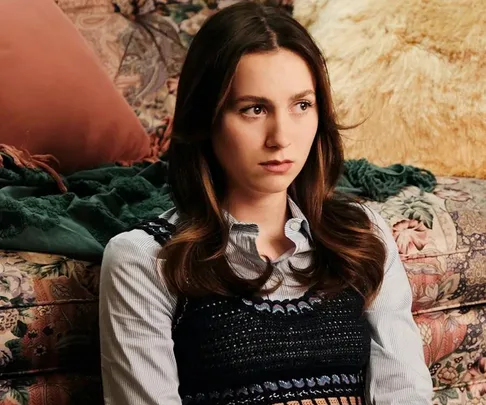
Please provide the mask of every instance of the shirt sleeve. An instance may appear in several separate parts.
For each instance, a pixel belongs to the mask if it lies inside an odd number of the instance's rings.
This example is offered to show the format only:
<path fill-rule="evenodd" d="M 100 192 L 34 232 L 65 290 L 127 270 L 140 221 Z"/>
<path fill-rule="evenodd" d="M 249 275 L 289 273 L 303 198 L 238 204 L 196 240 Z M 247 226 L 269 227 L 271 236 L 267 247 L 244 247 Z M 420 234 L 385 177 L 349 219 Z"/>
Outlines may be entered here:
<path fill-rule="evenodd" d="M 100 331 L 102 376 L 105 405 L 181 405 L 181 400 L 178 394 L 178 383 L 177 370 L 171 335 L 172 318 L 176 303 L 175 298 L 169 293 L 160 276 L 161 260 L 156 257 L 161 248 L 150 236 L 141 231 L 137 230 L 129 233 L 118 235 L 109 242 L 105 250 L 101 269 L 100 292 Z"/>
<path fill-rule="evenodd" d="M 429 371 L 425 363 L 422 342 L 418 328 L 414 321 L 411 310 L 412 302 L 412 294 L 409 282 L 404 268 L 399 256 L 398 250 L 390 229 L 384 220 L 379 214 L 372 212 L 372 220 L 376 225 L 387 248 L 387 257 L 383 283 L 380 291 L 376 298 L 366 312 L 371 332 L 371 354 L 367 377 L 369 403 L 376 405 L 424 405 L 432 403 L 432 383 Z"/>

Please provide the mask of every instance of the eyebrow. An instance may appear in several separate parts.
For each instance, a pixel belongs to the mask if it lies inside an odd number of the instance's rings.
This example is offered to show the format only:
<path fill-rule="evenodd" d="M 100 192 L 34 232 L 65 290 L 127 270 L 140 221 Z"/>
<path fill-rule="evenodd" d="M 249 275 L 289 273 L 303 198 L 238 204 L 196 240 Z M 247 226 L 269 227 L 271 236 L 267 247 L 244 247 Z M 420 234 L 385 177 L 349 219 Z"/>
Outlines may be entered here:
<path fill-rule="evenodd" d="M 264 104 L 270 104 L 272 103 L 268 98 L 264 97 L 249 95 L 245 95 L 235 99 L 233 102 L 235 103 L 244 102 L 252 102 Z M 290 100 L 293 101 L 297 100 L 309 95 L 315 95 L 315 91 L 310 89 L 297 93 L 290 97 Z"/>

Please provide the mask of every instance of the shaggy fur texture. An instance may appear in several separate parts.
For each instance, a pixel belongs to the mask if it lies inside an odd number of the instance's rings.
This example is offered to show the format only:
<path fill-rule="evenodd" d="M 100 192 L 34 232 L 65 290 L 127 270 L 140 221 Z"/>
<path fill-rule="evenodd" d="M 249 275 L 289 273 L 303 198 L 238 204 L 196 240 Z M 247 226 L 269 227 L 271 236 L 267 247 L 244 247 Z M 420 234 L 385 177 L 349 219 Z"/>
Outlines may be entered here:
<path fill-rule="evenodd" d="M 486 178 L 486 0 L 296 0 L 294 14 L 309 30 L 322 48 L 327 59 L 335 102 L 341 123 L 351 125 L 364 121 L 358 128 L 344 132 L 347 158 L 366 158 L 377 164 L 407 163 L 432 170 L 435 174 L 479 177 Z"/>

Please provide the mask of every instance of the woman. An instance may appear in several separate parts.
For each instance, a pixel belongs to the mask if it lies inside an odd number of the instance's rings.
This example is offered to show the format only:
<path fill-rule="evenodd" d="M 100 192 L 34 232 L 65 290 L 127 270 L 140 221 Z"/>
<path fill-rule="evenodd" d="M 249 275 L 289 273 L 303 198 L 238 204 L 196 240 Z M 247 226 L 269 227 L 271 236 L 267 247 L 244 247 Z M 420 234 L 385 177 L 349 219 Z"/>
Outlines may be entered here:
<path fill-rule="evenodd" d="M 100 316 L 103 380 L 106 405 L 253 404 L 275 405 L 344 404 L 428 404 L 431 398 L 431 380 L 423 358 L 420 338 L 412 318 L 410 288 L 393 239 L 383 218 L 334 191 L 343 165 L 343 149 L 332 105 L 324 58 L 304 28 L 286 14 L 248 1 L 223 9 L 208 20 L 192 42 L 180 78 L 171 144 L 168 154 L 170 183 L 176 207 L 157 220 L 112 238 L 106 249 L 101 273 Z"/>

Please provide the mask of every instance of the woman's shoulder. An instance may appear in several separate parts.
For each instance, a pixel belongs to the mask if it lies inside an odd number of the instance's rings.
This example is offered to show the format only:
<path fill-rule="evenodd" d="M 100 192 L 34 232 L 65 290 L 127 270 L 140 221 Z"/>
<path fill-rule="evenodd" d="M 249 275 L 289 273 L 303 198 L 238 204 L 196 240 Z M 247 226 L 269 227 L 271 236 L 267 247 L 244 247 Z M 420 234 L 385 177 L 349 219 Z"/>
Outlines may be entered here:
<path fill-rule="evenodd" d="M 170 293 L 162 277 L 161 278 L 164 262 L 161 256 L 161 246 L 153 236 L 142 229 L 135 228 L 117 235 L 110 240 L 105 248 L 102 262 L 100 280 L 100 290 L 105 294 L 115 297 L 123 294 L 125 300 L 132 299 L 136 301 L 133 305 L 137 305 L 139 299 L 156 301 L 158 306 L 162 301 L 169 314 L 174 312 L 176 297 Z M 174 223 L 178 219 L 173 209 L 158 217 Z"/>
<path fill-rule="evenodd" d="M 164 223 L 175 227 L 179 218 L 176 209 L 172 208 L 153 220 L 143 222 L 129 230 L 118 234 L 109 240 L 105 248 L 104 258 L 108 256 L 120 257 L 125 255 L 129 252 L 136 252 L 140 259 L 145 259 L 149 258 L 156 259 L 160 258 L 160 252 L 161 246 L 160 239 L 156 237 L 158 230 L 162 231 L 161 227 Z M 165 227 L 165 231 L 169 233 L 168 227 Z M 157 224 L 159 227 L 157 230 Z"/>

